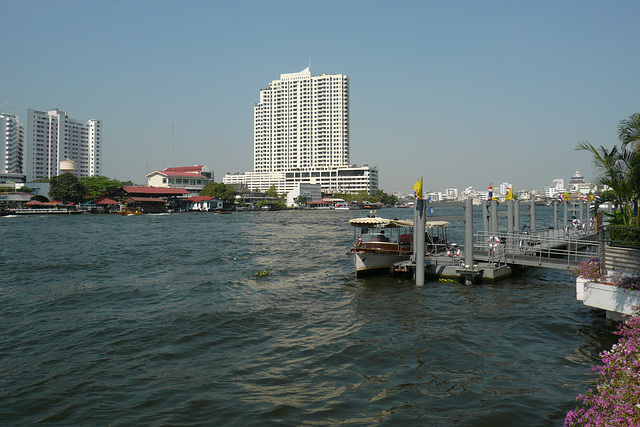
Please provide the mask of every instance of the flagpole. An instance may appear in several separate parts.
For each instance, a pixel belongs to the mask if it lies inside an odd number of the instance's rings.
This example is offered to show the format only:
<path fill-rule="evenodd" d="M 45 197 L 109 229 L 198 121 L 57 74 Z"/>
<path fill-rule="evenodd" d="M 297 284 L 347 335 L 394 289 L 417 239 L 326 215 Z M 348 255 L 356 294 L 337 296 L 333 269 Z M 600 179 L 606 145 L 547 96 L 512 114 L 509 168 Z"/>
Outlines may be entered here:
<path fill-rule="evenodd" d="M 417 221 L 414 222 L 414 229 L 416 238 L 414 254 L 415 258 L 415 270 L 416 286 L 424 286 L 425 276 L 425 216 L 424 201 L 422 198 L 422 186 L 420 184 L 420 194 L 416 193 L 416 209 Z M 421 178 L 420 183 L 422 184 L 422 177 Z"/>

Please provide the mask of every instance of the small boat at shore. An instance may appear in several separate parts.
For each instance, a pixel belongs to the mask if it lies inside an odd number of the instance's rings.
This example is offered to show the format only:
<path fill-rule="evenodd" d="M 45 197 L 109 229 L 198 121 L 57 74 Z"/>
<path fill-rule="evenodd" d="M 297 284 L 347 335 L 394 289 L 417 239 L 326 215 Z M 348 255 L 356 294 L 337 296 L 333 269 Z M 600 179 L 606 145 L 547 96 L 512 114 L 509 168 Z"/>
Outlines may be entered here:
<path fill-rule="evenodd" d="M 116 212 L 119 214 L 124 216 L 135 215 L 144 215 L 142 214 L 144 213 L 137 210 L 125 209 L 121 211 Z"/>
<path fill-rule="evenodd" d="M 392 266 L 400 261 L 408 261 L 413 254 L 413 220 L 388 219 L 375 217 L 358 218 L 348 221 L 354 228 L 354 244 L 350 251 L 349 255 L 353 255 L 355 268 L 357 277 L 372 274 L 381 274 L 389 273 Z M 429 221 L 426 225 L 426 250 L 434 253 L 446 247 L 446 229 L 450 223 L 445 221 Z"/>

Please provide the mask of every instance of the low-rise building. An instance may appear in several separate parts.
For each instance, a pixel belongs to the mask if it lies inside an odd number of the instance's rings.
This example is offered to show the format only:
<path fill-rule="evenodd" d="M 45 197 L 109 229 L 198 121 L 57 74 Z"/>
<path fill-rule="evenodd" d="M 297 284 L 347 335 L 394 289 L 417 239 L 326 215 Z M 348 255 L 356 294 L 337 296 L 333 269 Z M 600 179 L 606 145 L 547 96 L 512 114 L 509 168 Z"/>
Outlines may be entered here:
<path fill-rule="evenodd" d="M 307 203 L 309 202 L 320 201 L 322 198 L 322 189 L 320 184 L 298 183 L 294 188 L 294 189 L 287 193 L 287 206 L 299 207 L 299 204 L 295 201 L 300 197 L 305 199 Z"/>
<path fill-rule="evenodd" d="M 209 170 L 205 165 L 195 165 L 194 166 L 178 167 L 170 167 L 160 171 L 155 171 L 146 175 L 147 179 L 147 184 L 150 187 L 165 188 L 185 188 L 191 193 L 199 193 L 207 183 L 214 182 L 213 171 Z"/>
<path fill-rule="evenodd" d="M 323 192 L 330 193 L 355 193 L 359 191 L 366 191 L 371 194 L 378 190 L 378 168 L 369 166 L 353 167 L 346 166 L 319 170 L 283 171 L 263 172 L 248 172 L 236 174 L 227 174 L 223 179 L 224 184 L 237 185 L 243 185 L 253 190 L 266 191 L 273 185 L 279 193 L 287 193 L 293 190 L 298 183 L 320 184 Z"/>
<path fill-rule="evenodd" d="M 222 201 L 211 196 L 194 196 L 186 199 L 186 209 L 189 211 L 198 211 L 203 212 L 220 210 L 224 210 L 224 204 Z"/>

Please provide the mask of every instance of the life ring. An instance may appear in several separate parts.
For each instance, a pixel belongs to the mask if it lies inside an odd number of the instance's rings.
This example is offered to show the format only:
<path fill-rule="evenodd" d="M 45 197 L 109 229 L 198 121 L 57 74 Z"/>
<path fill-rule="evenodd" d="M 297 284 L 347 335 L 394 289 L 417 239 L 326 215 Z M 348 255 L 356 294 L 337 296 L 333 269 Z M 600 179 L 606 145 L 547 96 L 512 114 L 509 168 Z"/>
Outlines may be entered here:
<path fill-rule="evenodd" d="M 496 236 L 491 236 L 487 241 L 487 242 L 489 245 L 489 247 L 494 248 L 498 247 L 500 244 L 500 239 Z"/>
<path fill-rule="evenodd" d="M 581 223 L 579 219 L 573 219 L 572 221 L 573 227 L 577 229 L 580 228 Z"/>
<path fill-rule="evenodd" d="M 459 247 L 456 243 L 452 243 L 448 245 L 447 244 L 446 250 L 447 248 L 447 256 L 452 257 L 456 256 L 454 257 L 460 256 L 461 252 L 460 248 Z"/>

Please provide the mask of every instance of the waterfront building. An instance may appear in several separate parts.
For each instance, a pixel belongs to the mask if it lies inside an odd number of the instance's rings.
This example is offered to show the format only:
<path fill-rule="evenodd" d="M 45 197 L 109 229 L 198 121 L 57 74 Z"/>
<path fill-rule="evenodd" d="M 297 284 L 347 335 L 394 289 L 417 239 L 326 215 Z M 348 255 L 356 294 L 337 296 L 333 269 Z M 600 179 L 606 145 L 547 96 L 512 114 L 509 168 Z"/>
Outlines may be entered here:
<path fill-rule="evenodd" d="M 451 187 L 449 188 L 445 188 L 444 190 L 445 198 L 448 200 L 457 200 L 458 196 L 458 189 L 456 188 Z"/>
<path fill-rule="evenodd" d="M 298 197 L 302 197 L 306 198 L 306 202 L 314 202 L 322 200 L 322 190 L 320 184 L 297 183 L 293 189 L 287 193 L 287 206 L 299 206 L 296 200 Z"/>
<path fill-rule="evenodd" d="M 545 188 L 545 197 L 552 199 L 556 198 L 558 194 L 563 194 L 567 191 L 564 185 L 564 179 L 558 178 L 553 180 L 550 186 Z"/>
<path fill-rule="evenodd" d="M 441 192 L 428 192 L 426 195 L 428 200 L 432 201 L 433 202 L 438 202 L 445 201 L 445 195 Z"/>
<path fill-rule="evenodd" d="M 594 184 L 586 182 L 585 179 L 579 171 L 575 171 L 572 177 L 570 178 L 568 186 L 570 193 L 578 193 L 586 195 L 591 191 L 594 186 Z"/>
<path fill-rule="evenodd" d="M 23 169 L 24 135 L 23 125 L 19 120 L 18 116 L 11 114 L 0 113 L 0 174 L 8 174 L 23 175 Z M 23 183 L 24 179 L 17 177 Z M 15 177 L 9 176 L 10 180 Z"/>
<path fill-rule="evenodd" d="M 29 109 L 27 115 L 27 134 L 25 172 L 29 181 L 61 175 L 60 163 L 65 160 L 72 160 L 77 162 L 77 169 L 74 174 L 79 177 L 101 175 L 101 121 L 94 119 L 83 121 L 69 118 L 66 112 L 56 109 L 46 112 Z"/>
<path fill-rule="evenodd" d="M 186 211 L 210 211 L 223 210 L 224 208 L 224 202 L 211 196 L 192 196 L 186 200 Z"/>
<path fill-rule="evenodd" d="M 273 184 L 279 193 L 287 193 L 293 190 L 298 183 L 320 184 L 323 192 L 330 193 L 353 193 L 363 190 L 372 193 L 378 190 L 378 168 L 364 166 L 362 167 L 344 167 L 325 170 L 277 172 L 248 172 L 225 176 L 223 180 L 225 184 L 245 186 L 251 190 L 260 191 L 267 191 Z"/>
<path fill-rule="evenodd" d="M 155 171 L 146 175 L 148 187 L 167 188 L 182 188 L 186 189 L 191 193 L 199 193 L 207 183 L 214 182 L 213 172 L 207 166 L 201 165 L 194 166 L 178 167 L 170 167 L 160 171 Z"/>
<path fill-rule="evenodd" d="M 350 154 L 349 77 L 341 74 L 312 76 L 310 69 L 306 68 L 298 73 L 281 74 L 280 79 L 272 81 L 267 88 L 260 90 L 260 102 L 254 106 L 254 154 L 253 171 L 237 174 L 227 174 L 222 181 L 226 184 L 244 185 L 253 190 L 265 191 L 274 184 L 279 193 L 291 192 L 298 183 L 320 184 L 323 192 L 355 192 L 363 190 L 372 193 L 378 190 L 378 170 L 374 167 L 358 167 L 350 165 Z"/>

